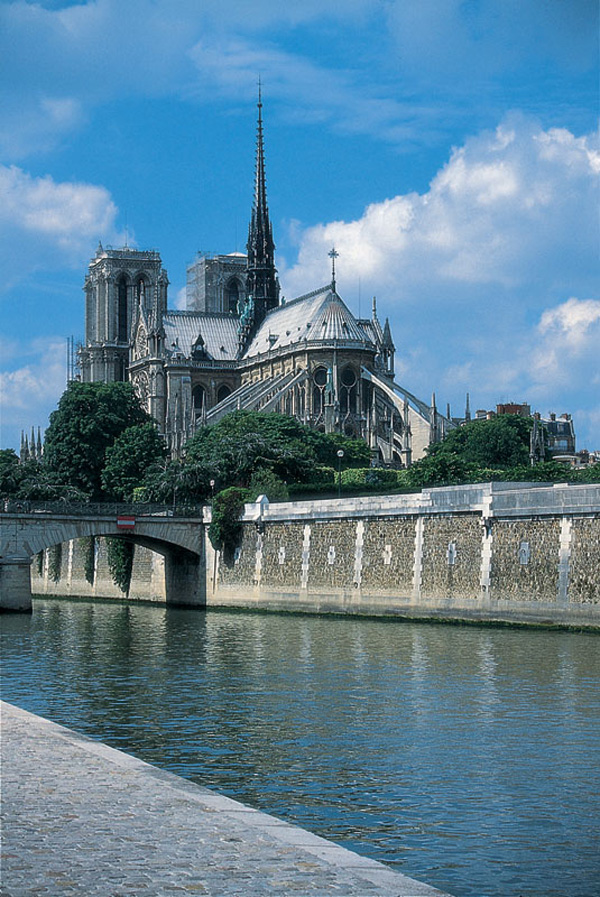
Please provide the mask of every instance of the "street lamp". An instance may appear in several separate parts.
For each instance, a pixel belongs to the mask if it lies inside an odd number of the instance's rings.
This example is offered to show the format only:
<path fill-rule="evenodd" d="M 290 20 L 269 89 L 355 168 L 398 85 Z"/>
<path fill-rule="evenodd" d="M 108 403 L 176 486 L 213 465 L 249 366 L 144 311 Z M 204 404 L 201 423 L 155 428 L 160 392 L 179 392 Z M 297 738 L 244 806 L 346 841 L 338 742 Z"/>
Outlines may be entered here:
<path fill-rule="evenodd" d="M 338 498 L 342 497 L 341 496 L 341 466 L 342 460 L 344 456 L 344 452 L 341 448 L 337 451 L 338 465 Z"/>
<path fill-rule="evenodd" d="M 211 478 L 210 482 L 211 494 L 211 503 L 214 502 L 214 496 L 215 480 Z"/>

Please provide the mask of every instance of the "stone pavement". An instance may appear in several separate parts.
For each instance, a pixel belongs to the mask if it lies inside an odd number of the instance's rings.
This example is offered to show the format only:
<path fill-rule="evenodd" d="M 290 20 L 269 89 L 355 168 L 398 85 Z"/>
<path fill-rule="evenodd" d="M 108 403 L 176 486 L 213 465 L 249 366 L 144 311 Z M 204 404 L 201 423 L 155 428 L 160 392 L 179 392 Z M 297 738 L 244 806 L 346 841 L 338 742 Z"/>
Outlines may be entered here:
<path fill-rule="evenodd" d="M 398 897 L 443 897 L 442 892 L 406 877 L 306 831 L 218 794 L 2 701 L 2 804 L 3 814 L 1 894 L 5 897 L 84 895 L 88 897 L 148 897 L 183 894 L 235 897 L 340 895 L 344 897 L 383 895 Z"/>

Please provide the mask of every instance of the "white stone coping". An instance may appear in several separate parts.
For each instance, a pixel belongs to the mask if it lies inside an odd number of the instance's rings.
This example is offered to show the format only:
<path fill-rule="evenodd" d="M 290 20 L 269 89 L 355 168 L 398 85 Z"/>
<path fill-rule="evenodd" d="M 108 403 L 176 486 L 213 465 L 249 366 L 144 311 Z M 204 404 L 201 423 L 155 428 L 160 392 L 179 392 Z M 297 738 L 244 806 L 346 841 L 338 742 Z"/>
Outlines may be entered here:
<path fill-rule="evenodd" d="M 600 515 L 600 484 L 546 484 L 490 482 L 483 484 L 453 486 L 427 489 L 419 493 L 350 497 L 331 499 L 269 503 L 263 495 L 254 503 L 246 505 L 242 520 L 247 523 L 267 523 L 296 522 L 369 517 L 476 514 L 486 519 L 493 518 L 575 516 L 587 516 Z M 211 519 L 210 507 L 204 509 L 204 522 L 209 523 Z"/>

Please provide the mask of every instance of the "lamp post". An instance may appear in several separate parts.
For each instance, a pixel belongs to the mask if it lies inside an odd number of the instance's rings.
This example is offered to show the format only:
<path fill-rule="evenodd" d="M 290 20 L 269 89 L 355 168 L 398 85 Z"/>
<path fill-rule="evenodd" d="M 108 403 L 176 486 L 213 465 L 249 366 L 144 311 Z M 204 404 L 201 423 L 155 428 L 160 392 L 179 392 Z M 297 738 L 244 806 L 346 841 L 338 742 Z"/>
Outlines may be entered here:
<path fill-rule="evenodd" d="M 337 451 L 338 465 L 338 498 L 341 498 L 341 466 L 342 460 L 344 456 L 344 452 L 341 448 Z"/>
<path fill-rule="evenodd" d="M 211 478 L 210 482 L 211 494 L 211 503 L 215 502 L 214 501 L 214 496 L 215 480 Z"/>

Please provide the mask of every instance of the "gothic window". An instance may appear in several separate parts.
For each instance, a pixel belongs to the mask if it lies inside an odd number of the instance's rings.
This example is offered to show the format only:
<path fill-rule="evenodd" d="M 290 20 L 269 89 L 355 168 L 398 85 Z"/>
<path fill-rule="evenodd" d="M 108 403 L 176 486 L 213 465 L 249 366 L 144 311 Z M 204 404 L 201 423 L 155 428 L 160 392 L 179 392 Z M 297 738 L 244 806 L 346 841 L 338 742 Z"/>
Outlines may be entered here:
<path fill-rule="evenodd" d="M 340 406 L 340 411 L 344 414 L 353 413 L 356 408 L 357 380 L 356 374 L 353 368 L 349 366 L 342 370 L 341 375 Z"/>
<path fill-rule="evenodd" d="M 128 314 L 127 291 L 127 282 L 124 275 L 118 280 L 117 287 L 117 337 L 119 342 L 128 342 Z"/>
<path fill-rule="evenodd" d="M 217 402 L 220 402 L 226 399 L 231 393 L 230 387 L 224 384 L 218 388 L 217 397 Z"/>
<path fill-rule="evenodd" d="M 192 389 L 192 395 L 195 414 L 202 414 L 206 406 L 206 392 L 204 386 L 199 384 Z"/>
<path fill-rule="evenodd" d="M 233 278 L 228 281 L 225 288 L 224 303 L 224 310 L 232 314 L 237 314 L 238 310 L 238 305 L 240 296 L 239 291 L 239 283 L 237 279 Z"/>
<path fill-rule="evenodd" d="M 317 367 L 313 374 L 313 415 L 318 416 L 324 412 L 324 406 L 325 402 L 324 397 L 325 389 L 327 382 L 327 369 L 324 367 Z"/>

